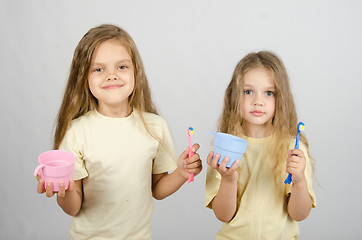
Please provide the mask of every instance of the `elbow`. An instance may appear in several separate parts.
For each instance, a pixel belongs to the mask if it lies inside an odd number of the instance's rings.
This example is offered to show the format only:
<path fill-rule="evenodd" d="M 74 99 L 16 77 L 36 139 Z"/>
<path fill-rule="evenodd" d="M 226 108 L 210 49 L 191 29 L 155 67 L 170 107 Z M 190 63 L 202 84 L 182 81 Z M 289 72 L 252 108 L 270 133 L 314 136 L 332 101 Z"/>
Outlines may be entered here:
<path fill-rule="evenodd" d="M 77 215 L 79 211 L 80 210 L 73 210 L 63 209 L 64 212 L 69 215 L 73 217 Z"/>
<path fill-rule="evenodd" d="M 73 217 L 77 215 L 80 210 L 81 206 L 82 205 L 76 206 L 70 206 L 61 204 L 58 200 L 58 204 L 62 209 L 65 213 Z"/>
<path fill-rule="evenodd" d="M 302 221 L 307 217 L 292 217 L 293 220 L 298 222 Z"/>
<path fill-rule="evenodd" d="M 289 211 L 289 215 L 294 221 L 298 221 L 298 222 L 302 221 L 308 217 L 310 212 L 310 208 L 309 211 L 302 212 L 296 213 L 292 213 L 294 212 Z"/>
<path fill-rule="evenodd" d="M 295 221 L 299 221 L 298 222 L 302 221 L 308 217 L 309 213 L 308 211 L 308 214 L 295 215 L 295 216 L 289 214 L 291 218 Z"/>
<path fill-rule="evenodd" d="M 222 222 L 225 223 L 229 223 L 233 218 L 233 216 L 231 216 L 224 214 L 218 214 L 214 209 L 214 213 L 217 219 Z"/>
<path fill-rule="evenodd" d="M 224 223 L 228 223 L 233 219 L 231 218 L 224 217 L 216 216 L 218 220 Z"/>
<path fill-rule="evenodd" d="M 166 198 L 167 196 L 159 194 L 154 194 L 153 192 L 153 198 L 157 200 L 162 200 Z"/>
<path fill-rule="evenodd" d="M 66 211 L 67 214 L 73 217 L 77 215 L 77 212 L 71 212 L 67 213 Z"/>

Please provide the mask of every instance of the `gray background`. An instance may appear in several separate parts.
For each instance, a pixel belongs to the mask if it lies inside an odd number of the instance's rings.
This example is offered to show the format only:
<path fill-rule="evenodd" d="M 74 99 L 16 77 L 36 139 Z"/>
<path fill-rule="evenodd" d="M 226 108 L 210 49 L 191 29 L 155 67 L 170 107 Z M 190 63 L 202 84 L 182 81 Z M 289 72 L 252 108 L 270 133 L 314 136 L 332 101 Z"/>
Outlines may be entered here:
<path fill-rule="evenodd" d="M 124 28 L 135 40 L 145 65 L 153 96 L 159 111 L 169 124 L 178 156 L 187 145 L 186 129 L 190 124 L 195 128 L 193 140 L 201 144 L 200 154 L 206 169 L 206 156 L 210 148 L 210 140 L 205 134 L 216 129 L 216 123 L 221 112 L 224 92 L 236 64 L 246 53 L 265 49 L 275 51 L 282 59 L 287 67 L 300 119 L 306 123 L 305 133 L 310 142 L 312 155 L 316 160 L 316 182 L 317 206 L 306 220 L 301 223 L 301 239 L 362 239 L 361 214 L 362 181 L 361 168 L 361 103 L 362 5 L 361 1 L 240 1 L 195 1 L 191 0 L 175 1 L 25 1 L 12 1 L 0 0 L 1 35 L 0 44 L 1 92 L 0 97 L 1 172 L 0 177 L 0 239 L 67 239 L 70 219 L 57 205 L 54 197 L 50 199 L 36 193 L 36 181 L 32 174 L 37 164 L 37 157 L 42 151 L 50 150 L 55 118 L 60 105 L 74 49 L 81 37 L 91 28 L 102 23 L 115 23 Z M 186 184 L 177 193 L 162 201 L 156 201 L 152 221 L 154 239 L 211 239 L 221 226 L 211 210 L 204 208 L 204 191 L 206 170 L 192 184 Z"/>

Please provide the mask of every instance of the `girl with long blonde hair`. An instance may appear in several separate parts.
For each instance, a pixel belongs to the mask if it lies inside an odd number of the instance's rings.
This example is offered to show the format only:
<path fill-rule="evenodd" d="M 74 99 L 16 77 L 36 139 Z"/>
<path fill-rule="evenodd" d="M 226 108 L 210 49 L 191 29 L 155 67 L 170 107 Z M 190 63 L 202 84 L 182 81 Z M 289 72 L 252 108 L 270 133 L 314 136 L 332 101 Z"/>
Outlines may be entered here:
<path fill-rule="evenodd" d="M 176 161 L 171 135 L 164 119 L 158 115 L 152 101 L 149 87 L 141 59 L 134 42 L 127 32 L 115 25 L 101 25 L 89 30 L 80 41 L 75 50 L 68 81 L 58 116 L 54 140 L 54 149 L 61 149 L 71 152 L 76 158 L 74 175 L 67 191 L 62 183 L 57 194 L 57 202 L 64 212 L 72 216 L 70 231 L 71 239 L 92 239 L 96 237 L 104 239 L 151 239 L 151 215 L 153 208 L 153 198 L 162 199 L 174 193 L 185 183 L 190 174 L 198 174 L 202 168 L 200 157 L 196 152 L 199 147 L 198 143 L 192 146 L 193 156 L 188 159 L 188 147 Z M 54 195 L 52 183 L 48 183 L 45 190 L 43 180 L 38 176 L 38 192 L 50 197 Z"/>
<path fill-rule="evenodd" d="M 248 145 L 243 158 L 236 161 L 230 168 L 225 167 L 229 157 L 224 158 L 219 166 L 218 162 L 220 155 L 212 152 L 207 156 L 208 168 L 206 186 L 206 205 L 213 210 L 216 217 L 224 223 L 221 230 L 216 234 L 216 239 L 297 239 L 299 235 L 299 230 L 297 222 L 303 220 L 309 215 L 311 208 L 315 206 L 315 195 L 312 187 L 313 165 L 313 160 L 310 156 L 308 148 L 308 142 L 304 135 L 300 135 L 301 144 L 300 149 L 293 149 L 298 122 L 297 115 L 289 83 L 288 75 L 283 63 L 274 53 L 267 51 L 247 54 L 237 65 L 225 93 L 223 114 L 220 119 L 218 131 L 238 136 L 248 141 Z M 288 173 L 292 173 L 292 185 L 283 183 Z"/>

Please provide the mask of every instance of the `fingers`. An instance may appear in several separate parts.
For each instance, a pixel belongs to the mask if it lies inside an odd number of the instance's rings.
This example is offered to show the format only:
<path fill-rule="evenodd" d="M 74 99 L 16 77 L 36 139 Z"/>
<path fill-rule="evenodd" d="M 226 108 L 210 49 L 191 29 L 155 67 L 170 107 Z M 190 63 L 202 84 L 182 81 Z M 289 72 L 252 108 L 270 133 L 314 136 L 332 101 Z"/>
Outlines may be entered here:
<path fill-rule="evenodd" d="M 55 193 L 53 190 L 53 183 L 50 181 L 46 183 L 46 188 L 44 187 L 45 185 L 45 180 L 43 179 L 38 175 L 37 176 L 38 182 L 37 187 L 37 191 L 40 195 L 41 194 L 45 192 L 47 197 L 52 197 Z M 71 179 L 67 190 L 65 190 L 65 186 L 64 182 L 60 182 L 59 185 L 59 190 L 56 194 L 60 197 L 64 197 L 66 193 L 66 191 L 73 191 L 75 188 L 75 184 L 73 179 Z"/>
<path fill-rule="evenodd" d="M 188 173 L 193 173 L 197 172 L 200 167 L 202 168 L 202 162 L 199 158 L 198 160 L 192 163 L 186 165 L 185 167 Z"/>
<path fill-rule="evenodd" d="M 194 153 L 198 152 L 197 151 L 200 147 L 200 145 L 196 143 L 194 144 L 193 145 L 191 151 Z"/>
<path fill-rule="evenodd" d="M 215 154 L 215 156 L 214 156 L 214 152 L 212 151 L 208 154 L 207 159 L 208 166 L 209 164 L 212 168 L 217 169 L 219 168 L 218 162 L 220 158 L 220 154 L 218 153 Z"/>
<path fill-rule="evenodd" d="M 184 160 L 188 158 L 188 147 L 183 151 L 185 152 L 182 152 L 179 158 L 179 159 L 183 159 Z"/>
<path fill-rule="evenodd" d="M 300 178 L 299 176 L 303 177 L 306 164 L 306 160 L 303 152 L 299 149 L 293 149 L 289 151 L 288 152 L 288 156 L 286 164 L 286 172 L 291 173 L 293 176 L 293 182 L 296 178 Z"/>
<path fill-rule="evenodd" d="M 232 170 L 236 170 L 240 161 L 239 159 L 236 159 L 232 166 L 230 168 L 226 167 L 227 163 L 228 163 L 230 159 L 227 155 L 221 162 L 219 166 L 218 162 L 220 158 L 220 154 L 218 153 L 215 154 L 215 156 L 213 156 L 214 154 L 215 153 L 211 151 L 208 155 L 207 158 L 207 163 L 213 168 L 217 170 L 219 169 L 223 171 Z"/>
<path fill-rule="evenodd" d="M 194 174 L 195 176 L 201 172 L 203 167 L 202 168 L 201 159 L 200 162 L 197 162 L 197 166 L 195 165 L 193 165 L 197 167 L 194 167 L 190 165 L 187 166 L 186 170 L 188 174 Z"/>
<path fill-rule="evenodd" d="M 234 163 L 231 168 L 226 167 L 226 166 L 230 159 L 227 155 L 222 161 L 219 167 L 219 170 L 220 174 L 222 172 L 226 173 L 225 172 L 234 170 L 236 169 L 238 165 L 237 166 L 237 163 L 235 167 L 236 160 Z"/>
<path fill-rule="evenodd" d="M 237 167 L 238 168 L 240 160 L 238 159 L 237 158 L 229 170 L 234 171 L 236 171 Z"/>
<path fill-rule="evenodd" d="M 189 158 L 188 154 L 189 150 L 189 147 L 187 147 L 184 152 L 180 155 L 180 158 L 185 159 Z M 196 143 L 195 145 L 194 143 L 191 149 L 191 150 L 194 154 L 195 155 L 197 151 L 200 147 L 200 145 Z"/>
<path fill-rule="evenodd" d="M 40 194 L 41 194 L 45 192 L 44 183 L 44 179 L 42 179 L 39 177 L 40 178 L 39 180 L 37 175 L 38 183 L 37 188 L 37 192 Z"/>
<path fill-rule="evenodd" d="M 50 181 L 46 183 L 46 188 L 44 187 L 45 185 L 45 180 L 43 179 L 38 175 L 35 177 L 38 179 L 37 190 L 38 193 L 41 194 L 45 192 L 47 197 L 52 197 L 54 194 L 53 189 L 53 185 L 51 181 Z"/>
<path fill-rule="evenodd" d="M 67 191 L 71 192 L 74 191 L 75 187 L 75 183 L 73 179 L 71 179 L 69 183 L 69 186 Z"/>
<path fill-rule="evenodd" d="M 186 165 L 192 164 L 193 163 L 201 159 L 200 158 L 200 157 L 198 153 L 194 153 L 194 155 L 192 157 L 185 159 Z"/>
<path fill-rule="evenodd" d="M 293 174 L 294 174 L 298 171 L 299 167 L 298 169 L 298 164 L 292 163 L 288 163 L 286 167 L 286 172 Z"/>
<path fill-rule="evenodd" d="M 185 168 L 189 169 L 194 168 L 196 168 L 202 165 L 202 163 L 201 159 L 197 158 L 195 158 L 195 161 L 192 157 L 191 159 L 186 160 Z"/>
<path fill-rule="evenodd" d="M 184 166 L 186 170 L 190 175 L 192 173 L 196 175 L 202 171 L 202 162 L 198 153 L 196 153 L 190 158 L 186 158 Z M 192 146 L 192 151 L 195 152 L 199 149 L 199 145 L 198 144 L 194 144 L 193 148 Z M 188 149 L 189 148 L 185 149 L 188 150 Z"/>
<path fill-rule="evenodd" d="M 52 197 L 54 194 L 53 189 L 53 185 L 51 181 L 50 181 L 46 183 L 46 196 L 48 197 Z"/>
<path fill-rule="evenodd" d="M 59 190 L 57 196 L 61 198 L 63 198 L 65 195 L 65 185 L 62 181 L 60 184 L 59 182 Z"/>
<path fill-rule="evenodd" d="M 227 170 L 226 165 L 228 162 L 230 158 L 227 155 L 221 162 L 219 166 L 218 162 L 220 158 L 221 157 L 219 153 L 216 153 L 214 157 L 214 152 L 211 151 L 207 157 L 207 162 L 212 168 L 217 169 L 223 169 Z"/>
<path fill-rule="evenodd" d="M 303 151 L 299 149 L 293 149 L 288 152 L 288 156 L 297 156 L 301 158 L 305 158 Z"/>
<path fill-rule="evenodd" d="M 207 159 L 207 164 L 211 166 L 211 168 L 212 166 L 213 168 L 212 163 L 214 159 L 213 158 L 214 152 L 212 151 L 208 154 Z M 216 156 L 215 157 L 216 159 Z"/>

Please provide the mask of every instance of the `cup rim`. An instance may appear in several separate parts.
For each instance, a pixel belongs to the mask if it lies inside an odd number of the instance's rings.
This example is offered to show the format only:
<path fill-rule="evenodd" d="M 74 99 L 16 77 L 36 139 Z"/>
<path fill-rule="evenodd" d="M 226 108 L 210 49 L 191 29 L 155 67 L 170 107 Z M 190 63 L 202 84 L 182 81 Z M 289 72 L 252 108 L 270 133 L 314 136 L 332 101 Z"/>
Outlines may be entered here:
<path fill-rule="evenodd" d="M 67 163 L 62 166 L 60 166 L 61 167 L 67 167 L 75 164 L 75 158 L 73 154 L 67 151 L 63 150 L 50 150 L 45 152 L 44 152 L 39 155 L 38 160 L 39 165 L 43 165 L 47 167 L 48 168 L 58 168 L 60 167 L 59 166 L 51 166 L 47 164 L 48 163 L 41 160 L 46 157 L 43 157 L 47 155 L 47 154 L 56 153 L 61 153 L 67 155 L 65 161 L 60 159 L 57 159 Z M 72 159 L 71 160 L 71 161 L 68 160 Z"/>

